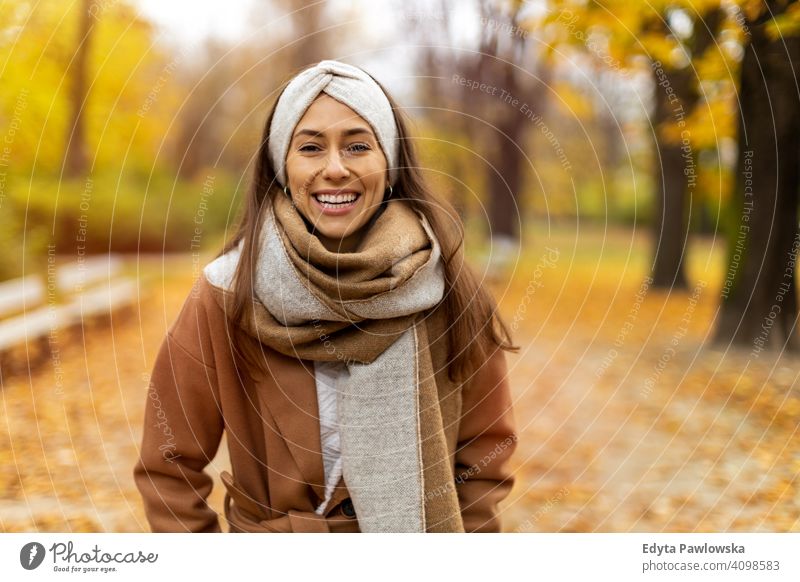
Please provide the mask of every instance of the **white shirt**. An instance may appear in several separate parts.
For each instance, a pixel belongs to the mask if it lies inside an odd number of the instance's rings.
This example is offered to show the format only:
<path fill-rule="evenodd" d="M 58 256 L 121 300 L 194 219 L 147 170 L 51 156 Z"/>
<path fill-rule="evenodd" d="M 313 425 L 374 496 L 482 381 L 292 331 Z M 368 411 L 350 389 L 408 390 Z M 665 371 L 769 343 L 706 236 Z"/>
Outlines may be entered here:
<path fill-rule="evenodd" d="M 315 377 L 317 392 L 320 426 L 321 448 L 322 452 L 326 487 L 324 501 L 316 508 L 315 513 L 322 515 L 342 475 L 342 464 L 337 407 L 337 396 L 336 383 L 338 378 L 346 369 L 346 365 L 341 362 L 325 362 L 315 361 Z"/>

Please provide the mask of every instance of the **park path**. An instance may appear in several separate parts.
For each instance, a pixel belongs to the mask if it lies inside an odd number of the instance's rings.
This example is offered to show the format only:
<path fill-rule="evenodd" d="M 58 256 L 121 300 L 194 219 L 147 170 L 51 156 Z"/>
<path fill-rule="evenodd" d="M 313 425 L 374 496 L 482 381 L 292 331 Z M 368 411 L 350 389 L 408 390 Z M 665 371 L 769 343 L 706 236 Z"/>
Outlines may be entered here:
<path fill-rule="evenodd" d="M 534 296 L 526 296 L 524 281 L 494 288 L 504 314 L 510 322 L 516 316 L 521 354 L 508 356 L 520 440 L 514 463 L 517 484 L 502 507 L 506 531 L 799 531 L 800 520 L 798 419 L 800 412 L 797 359 L 763 355 L 753 362 L 743 353 L 726 353 L 703 346 L 715 308 L 714 293 L 704 291 L 692 307 L 691 293 L 641 293 L 641 280 L 630 276 L 621 283 L 569 280 L 578 295 L 565 295 L 563 282 L 557 272 Z M 140 307 L 114 317 L 113 322 L 61 338 L 58 365 L 64 381 L 59 385 L 51 362 L 29 376 L 4 380 L 0 412 L 0 531 L 148 531 L 131 472 L 140 440 L 148 374 L 163 336 L 189 292 L 194 264 L 188 255 L 143 262 Z M 209 471 L 215 476 L 227 466 L 224 442 Z M 217 481 L 209 503 L 221 513 L 222 488 Z M 622 328 L 628 329 L 615 353 L 610 351 Z M 674 350 L 664 364 L 665 350 L 677 336 Z M 691 318 L 684 332 L 681 322 L 691 305 Z M 522 302 L 529 306 L 520 318 Z"/>
<path fill-rule="evenodd" d="M 715 349 L 709 341 L 719 294 L 713 286 L 670 293 L 649 289 L 640 279 L 630 278 L 620 283 L 575 282 L 586 289 L 586 304 L 542 294 L 539 304 L 556 306 L 547 314 L 552 322 L 524 321 L 520 324 L 522 354 L 509 357 L 516 415 L 520 428 L 520 446 L 514 462 L 519 481 L 503 507 L 507 531 L 616 532 L 800 531 L 800 440 L 797 433 L 800 416 L 799 358 L 765 353 L 753 358 L 748 351 Z M 505 302 L 507 317 L 513 318 L 514 310 Z"/>

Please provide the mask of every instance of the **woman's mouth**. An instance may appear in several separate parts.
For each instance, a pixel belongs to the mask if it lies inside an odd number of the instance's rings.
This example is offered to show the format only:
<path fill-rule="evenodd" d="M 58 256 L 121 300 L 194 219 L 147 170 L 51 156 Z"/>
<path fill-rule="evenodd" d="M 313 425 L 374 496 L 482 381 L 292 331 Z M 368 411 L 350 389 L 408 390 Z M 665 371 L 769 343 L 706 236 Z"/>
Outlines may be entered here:
<path fill-rule="evenodd" d="M 345 214 L 354 208 L 361 196 L 360 193 L 350 191 L 341 193 L 318 193 L 312 194 L 312 198 L 317 206 L 323 214 L 330 215 L 336 215 Z"/>

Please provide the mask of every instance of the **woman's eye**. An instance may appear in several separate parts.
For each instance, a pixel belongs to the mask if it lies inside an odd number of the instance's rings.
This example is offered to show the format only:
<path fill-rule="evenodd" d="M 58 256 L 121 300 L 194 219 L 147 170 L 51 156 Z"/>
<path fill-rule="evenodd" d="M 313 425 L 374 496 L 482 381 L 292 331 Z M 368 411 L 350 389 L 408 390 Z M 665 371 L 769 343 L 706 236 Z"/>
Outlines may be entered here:
<path fill-rule="evenodd" d="M 348 153 L 359 153 L 367 151 L 371 149 L 369 145 L 364 143 L 356 143 L 348 145 L 345 149 L 341 151 Z M 314 152 L 321 151 L 321 148 L 315 144 L 305 144 L 297 149 L 302 152 Z"/>
<path fill-rule="evenodd" d="M 350 146 L 349 146 L 353 151 L 360 152 L 368 151 L 371 147 L 367 144 L 363 143 L 357 143 Z"/>

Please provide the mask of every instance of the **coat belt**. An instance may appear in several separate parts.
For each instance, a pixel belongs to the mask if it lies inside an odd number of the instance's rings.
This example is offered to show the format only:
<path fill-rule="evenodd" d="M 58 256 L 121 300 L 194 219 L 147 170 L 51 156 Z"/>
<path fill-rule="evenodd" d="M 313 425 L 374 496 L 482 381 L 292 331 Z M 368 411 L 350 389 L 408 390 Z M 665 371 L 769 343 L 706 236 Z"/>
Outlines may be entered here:
<path fill-rule="evenodd" d="M 305 511 L 289 510 L 286 514 L 274 519 L 258 519 L 265 516 L 264 508 L 256 501 L 250 497 L 236 485 L 230 473 L 223 471 L 220 476 L 226 489 L 224 504 L 225 516 L 232 530 L 251 533 L 271 532 L 276 533 L 330 533 L 330 528 L 326 518 L 313 512 Z"/>

